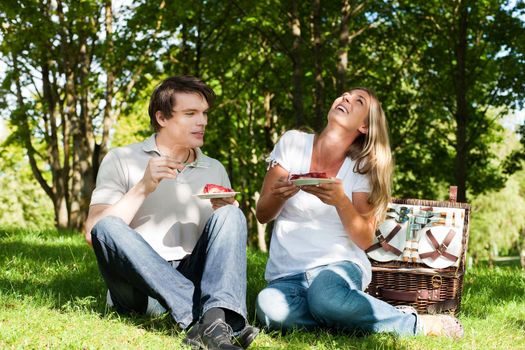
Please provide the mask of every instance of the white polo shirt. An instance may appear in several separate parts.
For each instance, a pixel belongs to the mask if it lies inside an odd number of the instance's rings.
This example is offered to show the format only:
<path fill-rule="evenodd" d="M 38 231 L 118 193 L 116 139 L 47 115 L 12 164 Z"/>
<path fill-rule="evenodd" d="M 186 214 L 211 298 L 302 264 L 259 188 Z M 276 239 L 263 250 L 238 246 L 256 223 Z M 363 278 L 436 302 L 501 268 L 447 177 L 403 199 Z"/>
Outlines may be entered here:
<path fill-rule="evenodd" d="M 210 201 L 197 198 L 193 195 L 202 192 L 204 185 L 211 183 L 231 187 L 227 172 L 220 162 L 203 154 L 198 147 L 196 151 L 198 167 L 187 167 L 174 179 L 166 179 L 162 180 L 155 191 L 149 194 L 131 222 L 130 227 L 134 229 L 166 260 L 179 260 L 192 251 L 202 232 L 207 221 L 213 213 Z M 155 141 L 155 133 L 145 141 L 118 148 L 112 149 L 105 157 L 101 163 L 97 177 L 96 187 L 92 194 L 91 205 L 100 204 L 107 204 L 112 205 L 118 202 L 143 176 L 148 163 L 151 158 L 161 156 Z"/>

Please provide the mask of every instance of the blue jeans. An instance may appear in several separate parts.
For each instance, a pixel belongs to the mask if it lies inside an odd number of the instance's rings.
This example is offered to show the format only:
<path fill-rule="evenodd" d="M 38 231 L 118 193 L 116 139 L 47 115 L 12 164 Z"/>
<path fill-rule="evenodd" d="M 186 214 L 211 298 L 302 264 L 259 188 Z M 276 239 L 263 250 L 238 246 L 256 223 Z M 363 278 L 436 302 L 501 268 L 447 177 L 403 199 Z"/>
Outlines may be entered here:
<path fill-rule="evenodd" d="M 273 330 L 286 330 L 295 328 L 310 329 L 323 327 L 342 330 L 368 333 L 393 332 L 402 335 L 412 335 L 419 333 L 418 318 L 416 314 L 404 313 L 389 304 L 371 296 L 362 291 L 362 273 L 360 268 L 352 262 L 344 261 L 336 263 L 318 267 L 299 274 L 288 276 L 271 281 L 268 286 L 259 293 L 257 300 L 257 317 L 265 326 Z"/>
<path fill-rule="evenodd" d="M 92 243 L 101 273 L 111 294 L 111 298 L 117 311 L 125 313 L 133 312 L 142 313 L 146 311 L 149 296 L 159 301 L 162 306 L 167 309 L 181 328 L 185 329 L 200 318 L 208 309 L 218 307 L 227 309 L 227 320 L 234 330 L 242 329 L 246 324 L 246 249 L 247 233 L 245 217 L 239 209 L 232 205 L 227 205 L 216 210 L 207 222 L 203 232 L 192 253 L 179 261 L 169 262 L 165 260 L 135 231 L 119 218 L 110 216 L 102 219 L 92 229 Z"/>

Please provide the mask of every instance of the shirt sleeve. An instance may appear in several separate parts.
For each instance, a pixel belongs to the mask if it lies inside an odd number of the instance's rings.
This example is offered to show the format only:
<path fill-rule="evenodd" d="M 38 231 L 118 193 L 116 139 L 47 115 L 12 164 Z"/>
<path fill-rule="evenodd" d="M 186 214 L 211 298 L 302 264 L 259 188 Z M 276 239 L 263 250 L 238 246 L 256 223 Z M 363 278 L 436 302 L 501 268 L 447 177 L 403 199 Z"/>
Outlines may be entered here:
<path fill-rule="evenodd" d="M 231 188 L 231 183 L 228 175 L 226 170 L 222 164 L 223 163 L 219 163 L 220 165 L 220 172 L 221 180 L 220 185 L 229 188 Z"/>
<path fill-rule="evenodd" d="M 288 131 L 283 134 L 266 160 L 268 164 L 268 169 L 278 164 L 290 173 L 292 166 L 292 161 L 289 156 L 290 147 L 294 142 L 297 137 L 297 131 Z"/>
<path fill-rule="evenodd" d="M 92 194 L 90 205 L 101 204 L 107 204 L 112 205 L 119 201 L 124 196 L 128 189 L 127 188 L 125 176 L 120 160 L 115 150 L 111 150 L 104 158 L 99 168 L 96 181 L 96 186 Z"/>
<path fill-rule="evenodd" d="M 371 189 L 369 177 L 367 174 L 364 174 L 354 173 L 356 177 L 356 180 L 352 189 L 352 192 L 361 192 L 370 193 Z"/>

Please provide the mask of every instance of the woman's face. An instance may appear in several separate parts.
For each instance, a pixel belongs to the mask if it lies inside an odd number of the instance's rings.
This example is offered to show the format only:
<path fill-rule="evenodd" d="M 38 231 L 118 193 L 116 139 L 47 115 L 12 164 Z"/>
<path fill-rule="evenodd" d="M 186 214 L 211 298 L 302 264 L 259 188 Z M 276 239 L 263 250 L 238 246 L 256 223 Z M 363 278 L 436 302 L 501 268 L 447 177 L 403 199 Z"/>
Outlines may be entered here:
<path fill-rule="evenodd" d="M 357 89 L 344 93 L 334 101 L 328 114 L 328 121 L 339 125 L 351 131 L 355 131 L 358 130 L 363 133 L 366 133 L 368 123 L 367 118 L 369 113 L 371 98 L 367 91 Z"/>

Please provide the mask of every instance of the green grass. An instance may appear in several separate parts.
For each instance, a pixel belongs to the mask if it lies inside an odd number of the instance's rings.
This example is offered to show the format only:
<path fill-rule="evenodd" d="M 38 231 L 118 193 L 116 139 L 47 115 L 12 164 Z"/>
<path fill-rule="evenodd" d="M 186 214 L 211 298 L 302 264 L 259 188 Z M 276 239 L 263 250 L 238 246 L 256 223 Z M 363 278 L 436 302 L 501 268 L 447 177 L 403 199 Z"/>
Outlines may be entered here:
<path fill-rule="evenodd" d="M 181 349 L 184 333 L 178 331 L 168 316 L 156 318 L 120 316 L 105 307 L 105 287 L 99 274 L 93 253 L 79 234 L 52 231 L 0 230 L 0 349 Z M 511 265 L 492 268 L 481 266 L 469 270 L 466 275 L 461 313 L 459 317 L 466 329 L 466 337 L 459 341 L 442 338 L 415 337 L 401 338 L 388 334 L 380 334 L 361 338 L 321 331 L 313 332 L 294 332 L 285 336 L 278 333 L 261 333 L 250 349 L 469 349 L 525 349 L 525 277 L 518 265 Z M 263 278 L 266 256 L 260 252 L 249 251 L 248 305 L 252 321 L 256 294 L 265 284 Z"/>

